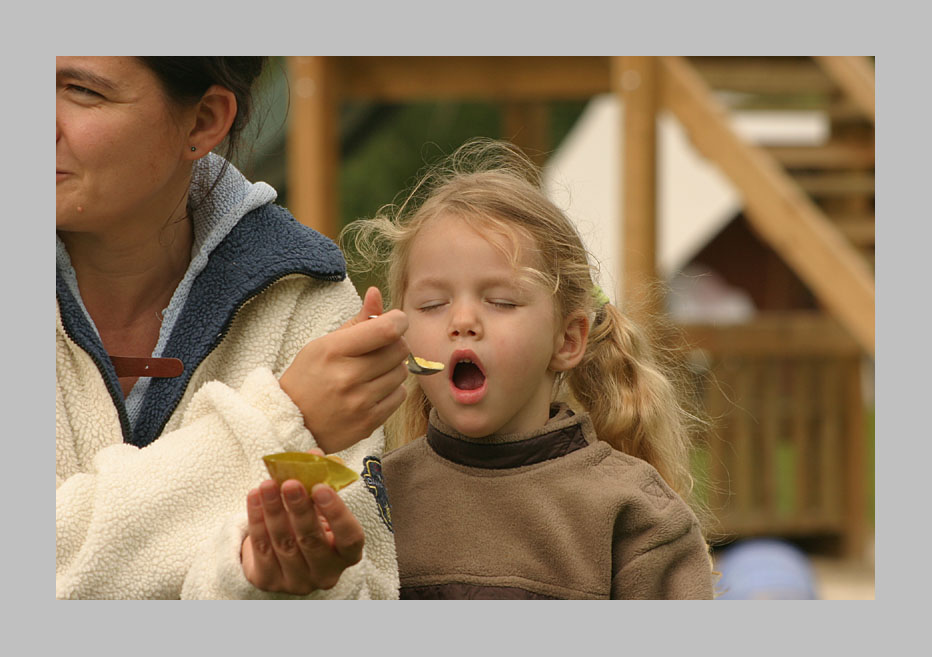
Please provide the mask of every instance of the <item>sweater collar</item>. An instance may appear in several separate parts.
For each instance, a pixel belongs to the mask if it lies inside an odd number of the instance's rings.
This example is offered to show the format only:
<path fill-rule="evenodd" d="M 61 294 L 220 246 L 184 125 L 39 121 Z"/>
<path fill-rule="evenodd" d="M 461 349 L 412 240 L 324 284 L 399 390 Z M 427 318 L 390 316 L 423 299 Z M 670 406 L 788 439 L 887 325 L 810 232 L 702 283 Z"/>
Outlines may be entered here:
<path fill-rule="evenodd" d="M 470 438 L 458 432 L 440 419 L 435 409 L 431 409 L 426 439 L 428 444 L 440 456 L 455 463 L 467 466 L 490 469 L 505 469 L 529 465 L 561 457 L 589 445 L 595 438 L 589 417 L 584 414 L 576 414 L 563 403 L 551 405 L 549 421 L 542 428 L 519 434 L 495 434 L 478 440 Z"/>

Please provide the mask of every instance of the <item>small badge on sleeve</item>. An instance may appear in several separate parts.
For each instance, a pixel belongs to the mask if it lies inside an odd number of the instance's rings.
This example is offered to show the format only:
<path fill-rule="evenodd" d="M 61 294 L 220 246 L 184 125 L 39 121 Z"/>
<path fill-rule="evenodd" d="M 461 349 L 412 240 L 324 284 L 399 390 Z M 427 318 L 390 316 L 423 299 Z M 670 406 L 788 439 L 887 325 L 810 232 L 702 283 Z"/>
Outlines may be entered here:
<path fill-rule="evenodd" d="M 386 488 L 383 480 L 381 462 L 378 458 L 368 456 L 363 459 L 363 469 L 361 473 L 363 481 L 368 489 L 375 498 L 381 519 L 389 530 L 393 533 L 393 529 L 391 519 L 391 509 Z"/>

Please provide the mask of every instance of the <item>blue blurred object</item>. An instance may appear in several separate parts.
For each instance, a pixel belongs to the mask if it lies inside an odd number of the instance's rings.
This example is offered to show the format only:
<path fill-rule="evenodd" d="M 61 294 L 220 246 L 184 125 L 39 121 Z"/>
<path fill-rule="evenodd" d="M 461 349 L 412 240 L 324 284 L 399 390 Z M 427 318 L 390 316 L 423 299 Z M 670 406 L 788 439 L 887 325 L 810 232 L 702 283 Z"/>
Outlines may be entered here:
<path fill-rule="evenodd" d="M 715 589 L 722 592 L 716 599 L 747 600 L 761 599 L 780 600 L 819 600 L 816 589 L 814 572 L 805 553 L 787 542 L 775 539 L 747 539 L 728 547 L 716 558 L 715 569 L 723 575 Z"/>

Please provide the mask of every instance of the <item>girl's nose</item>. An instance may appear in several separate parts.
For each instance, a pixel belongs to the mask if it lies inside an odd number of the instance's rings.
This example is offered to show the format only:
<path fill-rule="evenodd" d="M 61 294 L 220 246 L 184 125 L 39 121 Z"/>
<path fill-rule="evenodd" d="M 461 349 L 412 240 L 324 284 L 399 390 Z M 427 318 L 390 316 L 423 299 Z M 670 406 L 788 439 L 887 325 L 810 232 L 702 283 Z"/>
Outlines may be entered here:
<path fill-rule="evenodd" d="M 478 338 L 482 336 L 481 322 L 476 311 L 471 304 L 462 303 L 454 305 L 450 318 L 448 333 L 451 338 L 465 337 Z"/>

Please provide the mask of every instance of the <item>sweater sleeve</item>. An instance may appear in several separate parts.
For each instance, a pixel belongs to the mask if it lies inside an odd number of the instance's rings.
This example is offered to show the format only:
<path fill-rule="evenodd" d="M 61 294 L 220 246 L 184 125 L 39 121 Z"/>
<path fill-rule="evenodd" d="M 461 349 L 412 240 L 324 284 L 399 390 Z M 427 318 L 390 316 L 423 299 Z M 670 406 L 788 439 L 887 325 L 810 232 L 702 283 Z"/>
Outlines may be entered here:
<path fill-rule="evenodd" d="M 641 480 L 640 494 L 636 501 L 625 508 L 617 520 L 614 535 L 613 560 L 614 564 L 611 592 L 612 599 L 713 599 L 713 576 L 710 552 L 696 517 L 686 504 L 651 468 Z"/>
<path fill-rule="evenodd" d="M 282 390 L 270 370 L 257 369 L 238 391 L 216 381 L 200 389 L 188 410 L 183 426 L 142 449 L 116 444 L 97 453 L 91 471 L 68 478 L 56 493 L 57 559 L 56 593 L 58 598 L 178 598 L 184 592 L 187 597 L 265 597 L 264 593 L 248 584 L 242 574 L 238 552 L 245 534 L 245 491 L 266 477 L 260 455 L 281 451 L 302 451 L 312 447 L 312 438 L 304 428 L 299 411 Z M 344 572 L 338 586 L 317 596 L 383 596 L 394 588 L 393 544 L 380 522 L 373 523 L 375 500 L 358 482 L 347 488 L 344 498 L 365 529 L 367 544 L 362 562 Z M 340 454 L 350 466 L 361 466 L 363 452 L 379 454 L 382 436 L 381 431 Z"/>
<path fill-rule="evenodd" d="M 627 562 L 615 574 L 612 581 L 612 599 L 712 599 L 712 575 L 711 562 L 707 546 L 697 525 L 692 525 L 686 532 L 669 541 L 652 548 Z"/>

